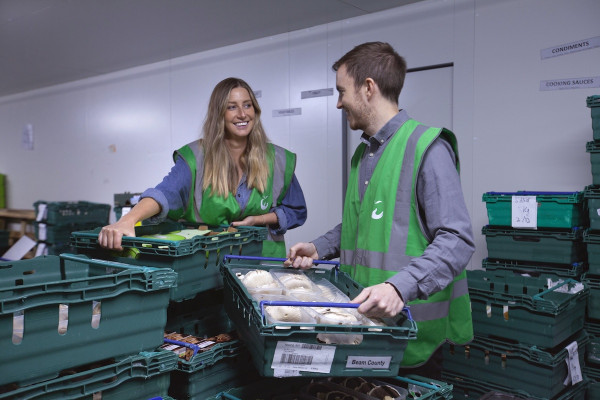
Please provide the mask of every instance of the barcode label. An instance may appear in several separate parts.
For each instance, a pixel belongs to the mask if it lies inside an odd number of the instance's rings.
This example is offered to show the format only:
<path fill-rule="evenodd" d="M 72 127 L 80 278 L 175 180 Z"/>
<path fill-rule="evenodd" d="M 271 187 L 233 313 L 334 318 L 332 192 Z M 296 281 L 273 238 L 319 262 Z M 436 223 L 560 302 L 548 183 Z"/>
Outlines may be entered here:
<path fill-rule="evenodd" d="M 304 355 L 288 354 L 283 354 L 282 353 L 280 362 L 283 364 L 309 365 L 312 364 L 313 358 L 313 356 Z"/>
<path fill-rule="evenodd" d="M 335 358 L 336 346 L 311 344 L 295 342 L 279 341 L 274 352 L 271 368 L 280 374 L 284 375 L 288 375 L 293 371 L 303 371 L 325 373 L 330 373 L 331 367 Z"/>

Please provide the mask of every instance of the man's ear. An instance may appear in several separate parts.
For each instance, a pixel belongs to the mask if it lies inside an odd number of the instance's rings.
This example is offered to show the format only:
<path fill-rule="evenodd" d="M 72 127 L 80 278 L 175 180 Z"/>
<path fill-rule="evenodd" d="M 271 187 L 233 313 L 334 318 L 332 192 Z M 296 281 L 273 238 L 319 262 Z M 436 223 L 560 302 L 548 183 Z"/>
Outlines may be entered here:
<path fill-rule="evenodd" d="M 372 78 L 367 78 L 365 81 L 364 86 L 364 90 L 366 91 L 366 95 L 369 99 L 370 98 L 374 95 L 377 90 L 378 89 L 376 84 Z"/>

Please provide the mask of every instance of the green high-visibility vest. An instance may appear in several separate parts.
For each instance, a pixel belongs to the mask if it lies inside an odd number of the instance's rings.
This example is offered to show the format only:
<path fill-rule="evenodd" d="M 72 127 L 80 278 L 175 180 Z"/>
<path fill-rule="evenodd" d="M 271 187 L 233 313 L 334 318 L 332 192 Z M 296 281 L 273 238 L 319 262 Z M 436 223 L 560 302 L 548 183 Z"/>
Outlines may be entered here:
<path fill-rule="evenodd" d="M 403 124 L 388 143 L 374 171 L 362 200 L 359 193 L 359 164 L 366 147 L 364 143 L 358 146 L 353 156 L 343 214 L 340 261 L 342 270 L 350 274 L 356 281 L 364 286 L 371 286 L 384 282 L 409 263 L 413 258 L 421 256 L 430 242 L 422 230 L 416 195 L 416 181 L 423 156 L 431 144 L 438 136 L 443 135 L 453 146 L 456 156 L 456 166 L 459 170 L 456 138 L 451 131 L 427 127 L 411 119 Z M 401 365 L 409 367 L 424 364 L 436 349 L 447 340 L 454 343 L 463 344 L 469 342 L 473 336 L 470 302 L 465 270 L 445 289 L 432 295 L 426 300 L 416 300 L 408 303 L 418 328 L 417 339 L 409 341 Z"/>
<path fill-rule="evenodd" d="M 180 155 L 189 166 L 192 176 L 192 181 L 190 193 L 184 209 L 170 210 L 168 214 L 169 218 L 177 220 L 182 218 L 193 223 L 204 223 L 210 225 L 228 225 L 232 222 L 240 220 L 250 215 L 262 215 L 270 212 L 273 207 L 280 205 L 292 181 L 296 160 L 296 155 L 283 148 L 269 143 L 267 147 L 267 161 L 269 165 L 269 174 L 265 191 L 261 193 L 255 188 L 251 190 L 251 194 L 245 209 L 241 209 L 234 195 L 230 193 L 227 198 L 215 194 L 211 194 L 212 188 L 202 189 L 204 172 L 204 154 L 199 140 L 183 146 L 173 154 L 174 161 Z M 263 242 L 262 256 L 267 257 L 286 257 L 286 249 L 283 235 L 274 235 L 269 229 L 267 240 Z"/>

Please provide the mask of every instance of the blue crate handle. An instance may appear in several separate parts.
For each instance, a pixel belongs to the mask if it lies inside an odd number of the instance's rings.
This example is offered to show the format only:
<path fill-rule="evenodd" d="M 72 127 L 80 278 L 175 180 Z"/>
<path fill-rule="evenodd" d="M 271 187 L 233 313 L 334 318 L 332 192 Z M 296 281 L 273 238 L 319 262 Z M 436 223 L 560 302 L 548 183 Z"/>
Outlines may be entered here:
<path fill-rule="evenodd" d="M 358 303 L 346 303 L 324 302 L 311 302 L 293 301 L 271 300 L 264 300 L 260 302 L 261 316 L 264 321 L 264 306 L 288 306 L 311 307 L 322 307 L 345 308 L 357 308 L 361 305 Z M 406 311 L 407 317 L 412 321 L 412 317 L 409 306 L 405 306 L 403 311 Z"/>
<path fill-rule="evenodd" d="M 200 348 L 198 345 L 190 343 L 174 340 L 165 338 L 163 339 L 164 343 L 175 344 L 182 346 L 187 347 L 193 350 L 193 353 L 192 358 L 196 355 Z"/>
<path fill-rule="evenodd" d="M 284 262 L 288 260 L 287 258 L 276 258 L 268 257 L 252 256 L 230 255 L 224 255 L 224 262 L 226 262 L 230 259 L 258 260 L 259 261 L 267 261 Z M 321 264 L 325 264 L 334 265 L 337 271 L 340 265 L 339 261 L 323 260 L 312 260 L 315 265 Z"/>

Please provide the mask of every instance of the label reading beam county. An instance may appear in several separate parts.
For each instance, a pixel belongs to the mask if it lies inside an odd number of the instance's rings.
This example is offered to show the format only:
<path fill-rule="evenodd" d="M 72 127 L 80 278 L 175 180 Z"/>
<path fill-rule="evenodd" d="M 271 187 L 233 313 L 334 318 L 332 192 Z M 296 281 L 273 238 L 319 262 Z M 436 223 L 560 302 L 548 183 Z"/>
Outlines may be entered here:
<path fill-rule="evenodd" d="M 347 359 L 346 368 L 374 369 L 389 369 L 391 361 L 392 356 L 375 356 L 371 357 L 365 356 L 349 356 Z"/>
<path fill-rule="evenodd" d="M 332 362 L 333 364 L 336 346 L 330 346 L 282 341 L 278 341 L 274 354 L 271 367 L 275 370 L 292 370 L 323 373 L 330 373 Z"/>

